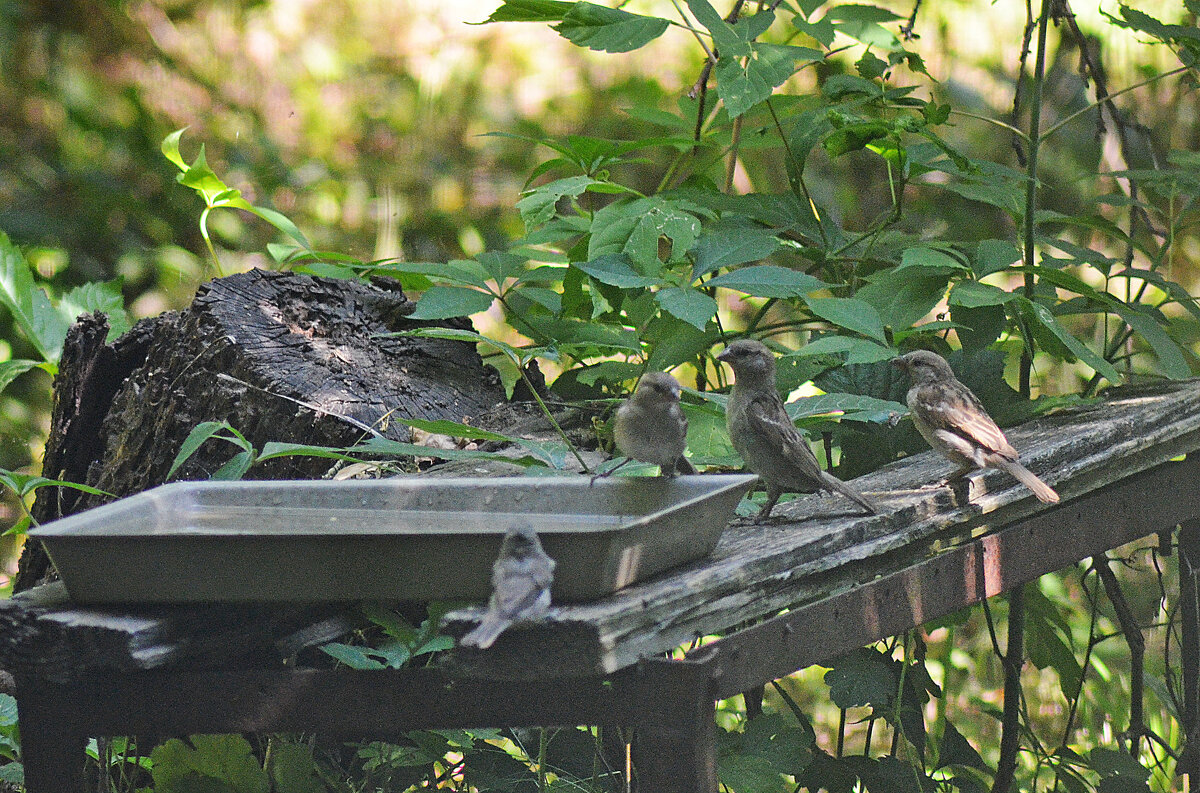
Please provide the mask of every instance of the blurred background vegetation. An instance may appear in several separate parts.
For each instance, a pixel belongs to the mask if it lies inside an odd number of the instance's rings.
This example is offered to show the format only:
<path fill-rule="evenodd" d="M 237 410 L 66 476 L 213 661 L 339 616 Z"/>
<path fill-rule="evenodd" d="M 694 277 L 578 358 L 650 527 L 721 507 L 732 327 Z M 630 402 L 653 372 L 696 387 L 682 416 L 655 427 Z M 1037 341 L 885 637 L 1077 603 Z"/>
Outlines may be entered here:
<path fill-rule="evenodd" d="M 663 134 L 653 112 L 675 109 L 700 72 L 702 54 L 688 32 L 676 28 L 639 50 L 617 57 L 576 47 L 540 25 L 482 24 L 500 0 L 419 3 L 403 0 L 0 0 L 0 226 L 23 250 L 52 294 L 92 281 L 118 280 L 134 319 L 187 306 L 198 284 L 213 275 L 196 222 L 203 205 L 195 193 L 176 184 L 175 170 L 158 148 L 166 134 L 185 126 L 184 154 L 190 161 L 203 141 L 212 168 L 253 203 L 286 213 L 319 249 L 344 252 L 364 260 L 446 261 L 504 247 L 525 230 L 515 205 L 532 171 L 551 154 L 525 138 L 483 136 L 494 130 L 530 138 L 577 133 L 625 140 Z M 1010 120 L 1026 13 L 1020 5 L 979 0 L 928 0 L 916 19 L 913 44 L 934 82 L 924 81 L 933 99 L 977 115 Z M 1134 122 L 1128 167 L 1153 167 L 1167 150 L 1200 151 L 1200 107 L 1193 80 L 1151 82 L 1118 101 Z M 1043 150 L 1044 206 L 1069 214 L 1084 206 L 1095 189 L 1072 175 L 1124 167 L 1112 135 L 1088 111 Z M 879 158 L 862 152 L 831 160 L 817 147 L 805 173 L 811 193 L 848 229 L 865 228 L 890 206 L 888 179 Z M 970 621 L 939 629 L 929 654 L 958 699 L 950 705 L 985 713 L 999 701 L 1000 663 L 988 656 L 986 631 L 976 612 Z M 1094 58 L 1114 91 L 1179 66 L 1175 54 L 1105 20 L 1105 3 L 1072 8 Z M 0 394 L 0 467 L 36 472 L 50 414 L 50 377 L 33 369 Z M 913 191 L 900 224 L 903 230 L 948 239 L 1014 238 L 1009 216 L 946 191 Z M 264 246 L 281 238 L 275 228 L 243 212 L 216 212 L 209 222 L 226 271 L 271 265 Z M 1075 45 L 1052 34 L 1045 91 L 1050 124 L 1090 103 Z M 984 121 L 957 115 L 939 134 L 973 157 L 1019 167 L 1010 136 Z M 758 148 L 746 140 L 734 176 L 734 192 L 783 192 L 789 186 L 778 146 Z M 1200 240 L 1193 224 L 1177 237 L 1168 275 L 1196 294 Z M 661 179 L 672 151 L 649 148 L 643 161 L 620 165 L 620 181 L 650 194 Z M 1078 367 L 1048 360 L 1036 367 L 1035 393 L 1074 393 L 1084 385 Z M 802 95 L 831 72 L 852 70 L 860 51 L 799 72 L 785 88 Z M 1083 731 L 1112 732 L 1103 709 L 1123 707 L 1118 686 L 1076 718 Z M 1150 563 L 1141 565 L 1144 624 L 1157 620 L 1161 578 Z M 6 314 L 0 317 L 0 360 L 31 356 Z M 1071 573 L 1043 581 L 1042 589 L 1086 604 L 1080 576 Z M 1178 2 L 1147 0 L 1136 7 L 1158 18 L 1176 21 L 1182 10 Z M 667 0 L 631 0 L 625 10 L 674 16 Z M 1177 338 L 1200 339 L 1194 320 L 1181 311 L 1173 318 Z M 800 675 L 788 684 L 802 705 L 820 710 Z M 1120 665 L 1121 653 L 1100 650 L 1091 662 Z M 911 4 L 885 0 L 877 4 L 908 18 Z M 995 739 L 994 723 L 983 718 L 979 735 Z M 1052 690 L 1030 707 L 1055 708 Z M 1034 675 L 1030 696 L 1048 686 Z M 1074 627 L 1086 644 L 1087 620 Z M 18 515 L 15 503 L 7 504 L 8 523 Z M 11 573 L 14 548 L 2 552 Z M 958 646 L 945 638 L 957 629 Z"/>

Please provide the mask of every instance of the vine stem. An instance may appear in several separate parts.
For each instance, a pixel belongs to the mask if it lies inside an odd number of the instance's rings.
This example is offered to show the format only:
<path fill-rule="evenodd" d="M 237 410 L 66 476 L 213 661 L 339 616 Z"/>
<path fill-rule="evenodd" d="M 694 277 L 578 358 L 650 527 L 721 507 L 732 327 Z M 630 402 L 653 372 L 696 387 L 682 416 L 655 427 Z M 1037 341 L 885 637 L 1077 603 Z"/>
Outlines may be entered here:
<path fill-rule="evenodd" d="M 1037 48 L 1034 74 L 1031 88 L 1030 115 L 1028 141 L 1029 147 L 1026 167 L 1027 177 L 1024 223 L 1024 241 L 1023 260 L 1028 268 L 1034 267 L 1035 245 L 1035 217 L 1037 210 L 1038 188 L 1038 158 L 1041 140 L 1040 127 L 1043 86 L 1045 76 L 1046 46 L 1050 0 L 1043 0 L 1041 15 L 1038 21 Z M 1019 381 L 1019 392 L 1027 399 L 1030 395 L 1030 376 L 1032 365 L 1032 342 L 1027 337 L 1021 359 Z M 1034 296 L 1036 278 L 1032 271 L 1024 273 L 1024 296 L 1031 301 Z"/>

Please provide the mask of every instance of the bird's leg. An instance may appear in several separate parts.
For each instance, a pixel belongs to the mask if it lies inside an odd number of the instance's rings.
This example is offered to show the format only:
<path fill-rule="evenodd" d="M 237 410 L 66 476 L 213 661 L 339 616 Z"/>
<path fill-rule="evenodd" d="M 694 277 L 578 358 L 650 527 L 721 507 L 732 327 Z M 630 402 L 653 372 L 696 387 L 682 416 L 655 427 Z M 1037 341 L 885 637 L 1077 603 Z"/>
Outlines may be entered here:
<path fill-rule="evenodd" d="M 783 490 L 768 484 L 768 499 L 765 505 L 756 516 L 756 521 L 769 517 L 771 511 L 783 493 Z"/>
<path fill-rule="evenodd" d="M 589 484 L 589 486 L 594 484 L 598 479 L 605 478 L 612 475 L 623 466 L 632 461 L 632 458 L 625 458 L 622 462 L 610 469 L 596 474 L 591 477 Z"/>

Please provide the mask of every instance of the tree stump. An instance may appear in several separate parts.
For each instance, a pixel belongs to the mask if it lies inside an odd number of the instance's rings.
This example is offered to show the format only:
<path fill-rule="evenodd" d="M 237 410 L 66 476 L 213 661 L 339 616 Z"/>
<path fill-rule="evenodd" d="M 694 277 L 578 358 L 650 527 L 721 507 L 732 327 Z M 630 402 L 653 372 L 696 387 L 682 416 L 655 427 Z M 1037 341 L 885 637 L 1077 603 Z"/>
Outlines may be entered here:
<path fill-rule="evenodd" d="M 471 343 L 410 337 L 379 338 L 380 334 L 431 326 L 472 327 L 466 319 L 437 322 L 408 320 L 414 304 L 389 280 L 372 283 L 254 270 L 203 284 L 190 308 L 142 321 L 111 344 L 105 344 L 107 325 L 102 315 L 84 316 L 69 332 L 55 385 L 55 400 L 43 468 L 44 476 L 90 485 L 120 498 L 162 484 L 185 438 L 203 421 L 226 421 L 258 448 L 271 441 L 345 447 L 371 435 L 410 441 L 409 428 L 392 417 L 465 421 L 506 400 L 497 372 L 484 364 Z M 108 501 L 70 488 L 40 488 L 31 513 L 43 523 Z M 248 476 L 255 479 L 316 478 L 331 467 L 328 458 L 287 457 L 253 467 Z M 213 439 L 200 448 L 172 478 L 205 480 L 239 450 Z M 49 564 L 39 543 L 30 542 L 23 552 L 14 591 L 26 590 L 44 578 Z"/>

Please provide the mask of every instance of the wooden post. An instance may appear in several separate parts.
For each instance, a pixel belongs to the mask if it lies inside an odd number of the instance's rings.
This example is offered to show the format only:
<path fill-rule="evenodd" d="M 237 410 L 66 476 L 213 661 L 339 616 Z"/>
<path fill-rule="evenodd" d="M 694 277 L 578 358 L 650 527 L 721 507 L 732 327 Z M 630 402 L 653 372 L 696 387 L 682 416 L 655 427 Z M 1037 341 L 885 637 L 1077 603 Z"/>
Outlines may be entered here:
<path fill-rule="evenodd" d="M 20 675 L 16 678 L 21 740 L 22 760 L 25 771 L 25 790 L 29 793 L 85 793 L 84 775 L 86 736 L 73 734 L 63 728 L 63 710 L 71 707 L 71 702 L 62 702 L 55 698 L 42 696 L 36 679 Z"/>
<path fill-rule="evenodd" d="M 715 700 L 707 698 L 681 702 L 675 707 L 638 723 L 634 736 L 633 759 L 638 793 L 716 793 L 718 789 L 716 766 Z"/>
<path fill-rule="evenodd" d="M 1188 774 L 1193 788 L 1200 782 L 1200 519 L 1182 522 L 1179 532 L 1180 564 L 1180 600 L 1181 646 L 1179 650 L 1182 666 L 1183 708 L 1184 750 L 1176 770 L 1179 775 Z"/>

